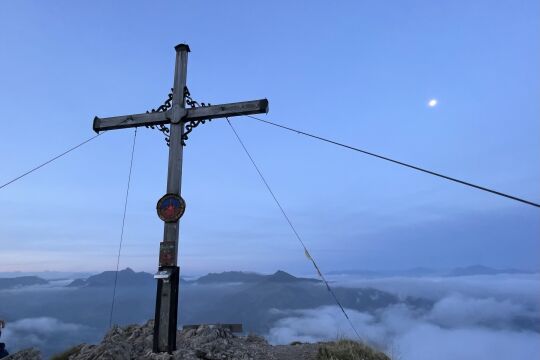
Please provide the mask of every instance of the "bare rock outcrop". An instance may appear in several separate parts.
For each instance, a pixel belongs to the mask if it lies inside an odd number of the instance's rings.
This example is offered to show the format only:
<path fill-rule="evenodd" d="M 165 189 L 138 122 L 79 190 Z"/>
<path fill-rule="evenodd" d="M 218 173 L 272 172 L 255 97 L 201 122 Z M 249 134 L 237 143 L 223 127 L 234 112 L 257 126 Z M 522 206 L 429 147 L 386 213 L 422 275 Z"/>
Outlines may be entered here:
<path fill-rule="evenodd" d="M 77 353 L 70 356 L 69 360 L 129 360 L 134 358 L 144 360 L 198 360 L 202 359 L 211 360 L 233 359 L 238 360 L 267 359 L 272 360 L 277 359 L 273 354 L 273 347 L 266 342 L 263 338 L 253 335 L 245 337 L 237 337 L 228 330 L 220 327 L 204 325 L 199 328 L 179 331 L 177 335 L 177 350 L 172 354 L 152 354 L 153 321 L 149 322 L 143 326 L 133 325 L 125 327 L 113 327 L 99 345 L 83 345 Z M 317 353 L 315 348 L 313 354 Z"/>
<path fill-rule="evenodd" d="M 2 360 L 41 360 L 41 354 L 39 350 L 34 348 L 28 348 L 30 349 L 25 349 L 13 354 L 3 358 Z"/>
<path fill-rule="evenodd" d="M 334 359 L 390 360 L 385 355 L 359 343 L 348 341 L 343 341 L 328 343 L 296 343 L 292 345 L 284 345 L 272 346 L 263 338 L 253 334 L 246 336 L 236 336 L 228 329 L 217 326 L 203 325 L 196 328 L 178 331 L 177 336 L 177 351 L 171 354 L 164 353 L 155 355 L 152 351 L 153 331 L 153 320 L 143 325 L 132 325 L 124 327 L 115 326 L 107 333 L 102 342 L 96 345 L 81 344 L 61 354 L 57 355 L 56 359 L 69 360 L 224 360 L 301 360 Z M 28 349 L 10 356 L 5 360 L 39 360 L 40 356 L 38 351 L 34 349 Z M 353 351 L 356 357 L 350 357 Z"/>

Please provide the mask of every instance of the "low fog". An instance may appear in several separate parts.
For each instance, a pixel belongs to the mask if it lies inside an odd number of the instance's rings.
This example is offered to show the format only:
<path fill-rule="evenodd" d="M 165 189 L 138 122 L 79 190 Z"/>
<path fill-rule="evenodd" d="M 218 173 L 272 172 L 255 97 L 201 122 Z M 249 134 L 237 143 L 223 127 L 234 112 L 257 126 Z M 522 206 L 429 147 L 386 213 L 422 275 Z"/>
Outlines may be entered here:
<path fill-rule="evenodd" d="M 362 340 L 384 351 L 395 359 L 405 360 L 440 359 L 475 359 L 536 359 L 540 357 L 540 274 L 503 274 L 493 275 L 450 277 L 388 277 L 332 276 L 331 281 L 339 296 L 348 297 L 345 307 Z M 276 283 L 263 286 L 246 283 L 210 284 L 182 283 L 180 295 L 180 324 L 194 323 L 243 322 L 247 330 L 258 332 L 274 344 L 285 344 L 295 341 L 313 342 L 357 337 L 338 307 L 334 306 L 322 284 L 286 284 L 291 296 L 311 285 L 324 306 L 301 307 L 302 303 L 291 303 L 254 302 L 241 308 L 246 318 L 231 310 L 235 305 L 231 299 L 244 298 L 246 294 L 258 294 L 256 299 L 267 298 L 268 285 L 282 295 L 283 291 Z M 0 317 L 6 317 L 8 324 L 2 335 L 2 340 L 11 352 L 32 346 L 39 347 L 47 357 L 82 342 L 92 343 L 99 341 L 107 330 L 111 295 L 111 288 L 66 288 L 66 281 L 40 286 L 32 286 L 16 289 L 0 290 Z M 155 289 L 152 282 L 143 286 L 118 288 L 114 324 L 144 323 L 153 317 Z M 351 294 L 361 294 L 373 301 L 370 309 L 362 307 L 366 300 L 358 298 L 355 305 Z M 356 291 L 365 288 L 377 289 L 372 291 Z"/>
<path fill-rule="evenodd" d="M 407 360 L 442 359 L 469 359 L 540 359 L 540 275 L 499 275 L 454 277 L 422 277 L 418 278 L 402 277 L 359 279 L 352 276 L 334 277 L 334 286 L 361 287 L 372 287 L 402 296 L 415 296 L 433 300 L 435 304 L 427 311 L 419 311 L 402 304 L 394 305 L 371 313 L 347 310 L 363 341 L 372 344 L 397 359 Z M 267 335 L 268 340 L 276 345 L 297 341 L 313 342 L 344 337 L 358 338 L 337 306 L 328 306 L 315 309 L 288 311 L 286 318 L 279 319 Z"/>

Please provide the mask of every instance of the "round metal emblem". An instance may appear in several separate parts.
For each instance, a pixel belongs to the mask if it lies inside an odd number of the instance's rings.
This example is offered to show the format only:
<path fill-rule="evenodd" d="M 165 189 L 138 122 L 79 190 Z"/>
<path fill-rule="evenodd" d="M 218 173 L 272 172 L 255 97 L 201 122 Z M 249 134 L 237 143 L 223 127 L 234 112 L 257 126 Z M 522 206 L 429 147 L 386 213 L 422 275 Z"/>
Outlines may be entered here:
<path fill-rule="evenodd" d="M 184 199 L 178 195 L 174 194 L 166 194 L 159 200 L 156 207 L 159 218 L 165 222 L 174 222 L 178 221 L 185 211 L 186 205 Z"/>

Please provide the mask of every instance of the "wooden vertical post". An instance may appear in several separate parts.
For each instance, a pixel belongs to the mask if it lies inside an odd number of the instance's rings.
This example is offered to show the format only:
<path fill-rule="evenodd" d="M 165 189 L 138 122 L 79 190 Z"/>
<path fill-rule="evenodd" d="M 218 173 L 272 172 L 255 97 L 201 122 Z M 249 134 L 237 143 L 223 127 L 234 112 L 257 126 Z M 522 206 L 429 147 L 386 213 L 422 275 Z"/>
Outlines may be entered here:
<path fill-rule="evenodd" d="M 179 278 L 179 269 L 177 265 L 179 238 L 179 220 L 175 222 L 165 222 L 163 241 L 160 245 L 160 258 L 159 271 L 167 275 L 162 278 L 158 278 L 154 329 L 153 348 L 154 352 L 167 352 L 172 353 L 176 348 L 176 341 L 178 306 Z M 182 139 L 184 128 L 182 119 L 186 114 L 184 96 L 184 89 L 186 85 L 187 61 L 189 49 L 187 45 L 181 44 L 175 47 L 176 53 L 176 60 L 172 104 L 172 113 L 170 131 L 170 139 L 167 184 L 167 193 L 181 196 L 182 161 L 183 153 Z M 163 256 L 165 251 L 168 256 Z M 165 263 L 163 259 L 169 259 Z"/>

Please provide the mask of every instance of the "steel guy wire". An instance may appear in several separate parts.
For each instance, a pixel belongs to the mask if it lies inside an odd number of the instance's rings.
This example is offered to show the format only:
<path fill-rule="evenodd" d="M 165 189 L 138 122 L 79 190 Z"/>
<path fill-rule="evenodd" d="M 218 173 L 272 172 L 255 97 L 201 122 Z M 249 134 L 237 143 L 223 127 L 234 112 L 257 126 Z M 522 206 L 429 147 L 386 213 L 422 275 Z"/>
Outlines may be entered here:
<path fill-rule="evenodd" d="M 102 133 L 96 135 L 71 148 L 56 156 L 37 166 L 31 169 L 9 181 L 0 186 L 0 190 L 7 186 L 28 175 L 37 170 L 69 153 L 75 150 L 105 133 L 106 132 L 102 132 Z"/>
<path fill-rule="evenodd" d="M 352 321 L 323 274 L 320 269 L 315 260 L 311 255 L 306 246 L 289 217 L 282 206 L 272 189 L 251 155 L 236 130 L 227 117 L 228 123 L 235 135 L 238 141 L 254 167 L 265 186 L 271 195 L 274 201 L 280 210 L 283 216 L 289 225 L 295 236 L 303 248 L 305 256 L 311 261 L 319 276 L 325 284 L 327 289 L 342 312 L 359 340 L 362 341 L 362 340 Z"/>
<path fill-rule="evenodd" d="M 295 129 L 282 125 L 250 115 L 245 115 L 248 117 L 270 125 L 271 125 L 302 135 L 306 136 L 332 144 L 352 150 L 374 157 L 387 161 L 438 177 L 464 185 L 497 195 L 529 205 L 540 208 L 540 204 L 521 198 L 498 191 L 482 186 L 478 185 L 452 177 L 413 165 L 400 161 L 396 160 L 364 150 L 319 136 Z"/>
<path fill-rule="evenodd" d="M 134 155 L 137 133 L 137 128 L 136 126 L 134 133 L 133 141 L 132 146 L 130 164 L 127 185 L 124 206 L 122 222 L 119 247 L 118 251 L 115 276 L 111 306 L 109 320 L 109 329 L 112 325 L 112 321 L 115 302 L 116 291 L 118 279 L 118 275 L 121 252 L 123 242 L 126 216 L 130 187 L 132 172 Z"/>

